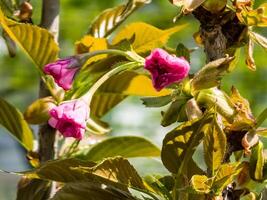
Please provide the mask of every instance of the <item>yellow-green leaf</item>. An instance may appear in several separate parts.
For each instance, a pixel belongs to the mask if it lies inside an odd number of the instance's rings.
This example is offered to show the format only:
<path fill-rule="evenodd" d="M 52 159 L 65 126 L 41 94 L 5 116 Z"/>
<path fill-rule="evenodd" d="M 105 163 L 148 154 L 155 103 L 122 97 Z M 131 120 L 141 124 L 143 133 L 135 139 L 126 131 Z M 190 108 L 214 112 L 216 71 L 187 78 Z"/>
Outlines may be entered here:
<path fill-rule="evenodd" d="M 137 9 L 150 2 L 150 0 L 129 0 L 127 4 L 120 5 L 116 7 L 104 10 L 93 22 L 89 30 L 89 33 L 95 37 L 99 38 L 103 38 L 108 36 L 111 33 L 125 20 Z"/>
<path fill-rule="evenodd" d="M 133 136 L 123 136 L 119 137 L 114 137 L 106 139 L 90 148 L 91 147 L 83 149 L 82 149 L 73 155 L 75 158 L 79 158 L 85 160 L 87 160 L 98 161 L 108 157 L 121 156 L 125 158 L 136 157 L 159 157 L 160 155 L 160 151 L 158 147 L 146 139 L 141 137 Z"/>
<path fill-rule="evenodd" d="M 170 132 L 166 135 L 163 141 L 163 145 L 161 153 L 161 158 L 164 165 L 171 173 L 174 173 L 179 175 L 187 171 L 187 165 L 196 149 L 196 148 L 201 142 L 203 138 L 204 134 L 202 128 L 204 125 L 210 123 L 212 119 L 213 115 L 208 113 L 200 119 L 189 121 L 182 124 Z"/>
<path fill-rule="evenodd" d="M 44 65 L 53 61 L 57 59 L 59 49 L 58 45 L 54 42 L 54 37 L 46 30 L 34 25 L 28 24 L 19 23 L 5 17 L 0 9 L 0 24 L 12 40 L 16 42 L 31 58 L 36 65 L 41 69 Z"/>
<path fill-rule="evenodd" d="M 170 90 L 166 89 L 159 92 L 156 91 L 153 86 L 151 80 L 147 77 L 143 75 L 139 75 L 138 73 L 132 71 L 128 71 L 112 77 L 101 86 L 98 91 L 94 96 L 91 103 L 91 111 L 95 116 L 100 117 L 107 113 L 111 109 L 125 98 L 130 95 L 141 96 L 164 96 L 170 94 Z"/>
<path fill-rule="evenodd" d="M 33 149 L 33 134 L 30 128 L 27 123 L 23 117 L 22 113 L 10 104 L 4 100 L 5 99 L 0 98 L 0 124 L 7 129 L 10 133 L 23 147 L 29 151 Z"/>
<path fill-rule="evenodd" d="M 76 49 L 76 53 L 79 54 L 90 52 L 98 50 L 104 50 L 108 48 L 108 44 L 106 39 L 104 38 L 96 38 L 90 35 L 86 35 L 80 40 L 75 43 Z M 94 57 L 89 59 L 86 63 L 85 66 L 91 64 L 89 63 L 95 62 L 99 60 L 103 59 L 107 57 L 107 55 L 97 55 L 99 56 L 94 56 Z"/>
<path fill-rule="evenodd" d="M 259 141 L 259 143 L 254 147 L 252 149 L 250 160 L 250 177 L 254 180 L 261 181 L 263 178 L 263 173 L 264 161 L 263 148 L 263 143 Z"/>
<path fill-rule="evenodd" d="M 159 29 L 151 25 L 141 22 L 136 22 L 138 23 L 133 23 L 125 27 L 117 34 L 115 36 L 112 42 L 114 44 L 115 44 L 125 39 L 129 40 L 134 37 L 134 41 L 132 42 L 132 46 L 134 50 L 138 53 L 144 53 L 152 50 L 155 48 L 161 47 L 165 45 L 171 35 L 185 28 L 187 26 L 185 25 L 180 25 L 164 30 Z"/>
<path fill-rule="evenodd" d="M 193 188 L 197 193 L 201 193 L 208 194 L 210 192 L 210 188 L 209 181 L 208 177 L 204 175 L 194 175 L 191 180 L 191 184 Z"/>

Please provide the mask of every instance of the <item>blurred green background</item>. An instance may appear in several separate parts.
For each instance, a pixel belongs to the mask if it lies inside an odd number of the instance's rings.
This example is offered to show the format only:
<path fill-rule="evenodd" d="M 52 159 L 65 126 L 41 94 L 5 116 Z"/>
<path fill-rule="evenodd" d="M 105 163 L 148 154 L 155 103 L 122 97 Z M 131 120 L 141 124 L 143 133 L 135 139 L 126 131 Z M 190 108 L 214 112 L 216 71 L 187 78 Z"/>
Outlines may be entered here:
<path fill-rule="evenodd" d="M 23 112 L 29 104 L 37 98 L 38 90 L 38 75 L 32 62 L 19 49 L 16 58 L 9 58 L 4 42 L 0 38 L 0 96 L 14 104 Z M 160 146 L 163 137 L 170 128 L 164 128 L 160 126 L 160 109 L 146 109 L 137 97 L 132 97 L 123 102 L 105 117 L 106 121 L 110 122 L 113 129 L 112 135 L 143 135 L 151 139 Z M 60 27 L 60 37 L 61 57 L 67 56 L 74 53 L 74 43 L 86 34 L 91 21 L 103 10 L 125 2 L 122 0 L 61 0 Z M 228 92 L 233 84 L 240 90 L 241 94 L 250 101 L 252 109 L 256 117 L 267 105 L 267 61 L 267 53 L 256 45 L 255 52 L 255 58 L 257 66 L 257 72 L 251 72 L 245 65 L 242 51 L 240 61 L 235 71 L 223 79 L 223 87 Z M 152 3 L 139 10 L 130 17 L 122 26 L 130 22 L 137 21 L 143 21 L 164 29 L 174 25 L 172 21 L 173 17 L 177 14 L 177 9 L 170 4 L 168 0 L 153 0 Z M 0 129 L 0 169 L 11 171 L 20 171 L 28 168 L 27 162 L 23 151 L 4 129 Z M 192 48 L 196 46 L 193 39 L 192 34 L 198 31 L 199 25 L 190 15 L 177 22 L 177 24 L 188 23 L 186 28 L 172 37 L 169 42 L 170 46 L 174 47 L 180 42 L 184 43 L 187 47 Z M 0 173 L 0 200 L 10 200 L 15 199 L 17 177 Z M 153 172 L 165 172 L 163 168 L 155 167 L 159 162 L 159 160 L 150 160 L 148 163 L 145 159 L 139 160 L 134 162 L 142 175 Z M 205 56 L 202 51 L 204 50 L 200 48 L 191 55 L 192 68 L 191 73 L 197 70 L 205 63 Z M 32 1 L 31 2 L 34 8 L 33 20 L 35 24 L 39 24 L 41 8 L 40 1 Z M 263 35 L 267 36 L 267 30 L 257 29 L 257 31 Z M 265 0 L 260 0 L 257 4 L 263 3 Z"/>

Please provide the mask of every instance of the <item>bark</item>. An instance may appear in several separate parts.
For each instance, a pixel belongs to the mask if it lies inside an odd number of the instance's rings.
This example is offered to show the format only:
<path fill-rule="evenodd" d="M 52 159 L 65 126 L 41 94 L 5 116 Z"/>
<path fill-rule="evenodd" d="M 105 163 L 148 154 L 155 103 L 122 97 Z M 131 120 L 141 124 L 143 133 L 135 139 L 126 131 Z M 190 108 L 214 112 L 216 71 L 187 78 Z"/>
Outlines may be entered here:
<path fill-rule="evenodd" d="M 59 23 L 59 15 L 60 1 L 58 0 L 43 0 L 42 3 L 42 12 L 41 25 L 44 29 L 45 28 L 51 32 L 54 35 L 55 39 L 56 43 L 58 39 Z M 55 136 L 56 130 L 52 128 L 46 123 L 47 124 L 40 125 L 39 130 L 39 157 L 41 162 L 44 162 L 48 160 L 54 159 L 55 155 Z M 42 80 L 40 80 L 40 82 L 39 97 L 42 98 L 47 96 L 51 96 L 48 90 Z"/>

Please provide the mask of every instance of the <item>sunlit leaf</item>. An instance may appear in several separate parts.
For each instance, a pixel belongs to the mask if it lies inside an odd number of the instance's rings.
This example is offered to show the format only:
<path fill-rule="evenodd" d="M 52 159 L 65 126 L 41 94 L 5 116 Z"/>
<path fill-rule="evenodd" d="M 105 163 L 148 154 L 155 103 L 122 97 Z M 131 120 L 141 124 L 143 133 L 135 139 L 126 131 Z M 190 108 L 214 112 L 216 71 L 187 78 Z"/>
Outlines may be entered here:
<path fill-rule="evenodd" d="M 138 23 L 133 23 L 129 25 L 124 28 L 118 33 L 115 36 L 112 42 L 114 45 L 122 40 L 126 39 L 130 40 L 133 36 L 136 39 L 132 42 L 132 46 L 134 50 L 138 53 L 144 53 L 152 50 L 155 48 L 161 47 L 165 45 L 171 35 L 185 28 L 187 26 L 183 25 L 180 25 L 164 30 L 159 29 L 151 25 L 141 22 L 136 22 Z"/>
<path fill-rule="evenodd" d="M 260 181 L 263 179 L 263 169 L 264 165 L 263 144 L 262 142 L 259 142 L 258 145 L 252 148 L 250 159 L 250 174 L 251 178 L 255 180 Z"/>
<path fill-rule="evenodd" d="M 226 186 L 231 183 L 234 179 L 242 170 L 244 165 L 239 163 L 228 163 L 226 164 L 222 164 L 218 170 L 212 184 L 212 189 L 215 193 L 216 194 L 221 194 L 221 193 Z"/>
<path fill-rule="evenodd" d="M 107 39 L 103 38 L 96 38 L 90 35 L 86 35 L 80 40 L 75 43 L 76 53 L 79 54 L 90 52 L 98 50 L 104 50 L 108 48 L 108 44 Z M 86 66 L 93 62 L 95 62 L 102 59 L 107 57 L 107 55 L 98 55 L 91 58 L 84 64 Z"/>
<path fill-rule="evenodd" d="M 125 158 L 138 157 L 156 157 L 160 156 L 160 152 L 159 148 L 145 138 L 134 136 L 122 136 L 120 137 L 115 137 L 109 138 L 98 143 L 91 148 L 87 148 L 83 149 L 76 153 L 75 153 L 74 157 L 76 157 L 84 160 L 99 161 L 104 159 L 104 158 L 117 156 L 121 156 Z"/>
<path fill-rule="evenodd" d="M 183 12 L 186 14 L 193 11 L 194 10 L 202 4 L 205 0 L 169 0 L 171 3 L 175 5 L 180 7 L 181 5 L 183 8 Z"/>
<path fill-rule="evenodd" d="M 212 175 L 214 175 L 216 170 L 221 166 L 224 156 L 226 149 L 226 145 L 227 141 L 226 136 L 222 129 L 221 125 L 218 123 L 218 119 L 216 115 L 215 114 L 212 121 L 210 124 L 206 124 L 203 126 L 204 136 L 203 147 L 204 145 L 204 157 L 208 168 Z"/>
<path fill-rule="evenodd" d="M 67 159 L 61 160 L 49 161 L 45 163 L 38 168 L 34 169 L 34 170 L 21 173 L 30 178 L 34 178 L 41 179 L 51 180 L 64 183 L 71 182 L 96 180 L 105 182 L 105 180 L 110 183 L 117 183 L 121 185 L 126 187 L 131 186 L 138 188 L 144 188 L 142 181 L 138 174 L 131 164 L 125 159 L 121 157 L 117 157 L 113 158 L 109 158 L 96 165 L 96 164 L 90 161 L 84 161 L 76 159 Z"/>
<path fill-rule="evenodd" d="M 120 5 L 116 7 L 104 10 L 93 22 L 89 30 L 89 34 L 90 34 L 97 38 L 101 38 L 109 36 L 114 30 L 115 29 L 124 21 L 137 9 L 150 2 L 150 0 L 129 0 L 126 4 Z"/>
<path fill-rule="evenodd" d="M 191 184 L 193 189 L 198 193 L 202 193 L 207 194 L 210 192 L 210 185 L 209 181 L 210 182 L 207 176 L 203 175 L 194 175 L 191 180 Z"/>
<path fill-rule="evenodd" d="M 19 23 L 7 18 L 3 14 L 0 10 L 0 24 L 12 40 L 16 42 L 31 58 L 36 65 L 41 69 L 44 65 L 53 61 L 57 59 L 59 48 L 55 42 L 53 36 L 46 30 L 34 25 L 28 24 Z"/>
<path fill-rule="evenodd" d="M 107 113 L 109 110 L 119 103 L 125 98 L 130 95 L 139 96 L 164 96 L 169 94 L 170 92 L 169 90 L 165 89 L 159 92 L 156 91 L 153 86 L 151 80 L 147 77 L 143 75 L 139 75 L 137 72 L 127 71 L 115 76 L 111 78 L 99 88 L 98 92 L 93 96 L 91 111 L 96 117 L 100 117 Z"/>
<path fill-rule="evenodd" d="M 22 113 L 10 104 L 4 100 L 5 99 L 0 98 L 0 124 L 9 131 L 9 132 L 24 148 L 30 151 L 33 147 L 33 134 L 29 126 L 23 117 Z"/>
<path fill-rule="evenodd" d="M 168 133 L 165 137 L 163 141 L 163 145 L 161 154 L 161 158 L 164 165 L 170 172 L 177 174 L 181 174 L 185 170 L 186 172 L 187 165 L 194 153 L 196 148 L 202 140 L 204 135 L 202 128 L 205 124 L 210 123 L 212 119 L 212 114 L 207 114 L 200 119 L 195 120 L 186 122 L 182 124 L 172 131 Z"/>
<path fill-rule="evenodd" d="M 56 105 L 56 103 L 54 99 L 50 96 L 51 97 L 47 97 L 39 99 L 35 101 L 28 107 L 24 113 L 24 117 L 27 122 L 31 124 L 40 124 L 45 122 L 49 119 L 50 115 L 49 114 L 49 110 Z"/>

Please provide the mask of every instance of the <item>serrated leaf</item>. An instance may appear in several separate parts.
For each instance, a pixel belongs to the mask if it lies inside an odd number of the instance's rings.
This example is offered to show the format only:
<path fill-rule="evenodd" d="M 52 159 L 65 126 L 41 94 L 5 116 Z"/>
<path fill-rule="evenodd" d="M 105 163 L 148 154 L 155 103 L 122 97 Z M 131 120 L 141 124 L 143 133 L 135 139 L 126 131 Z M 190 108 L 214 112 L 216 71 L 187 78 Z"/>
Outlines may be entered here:
<path fill-rule="evenodd" d="M 173 27 L 169 29 L 163 30 L 157 28 L 151 25 L 141 22 L 136 22 L 138 23 L 133 23 L 129 25 L 124 28 L 118 33 L 115 36 L 112 42 L 112 44 L 116 44 L 122 40 L 126 39 L 130 40 L 134 35 L 135 40 L 132 42 L 132 46 L 134 50 L 138 53 L 144 53 L 152 50 L 155 48 L 161 47 L 165 45 L 171 35 L 185 28 L 187 26 L 185 25 L 181 25 Z"/>
<path fill-rule="evenodd" d="M 127 71 L 112 77 L 101 86 L 98 91 L 94 96 L 92 100 L 91 106 L 91 112 L 97 117 L 101 117 L 105 114 L 129 95 L 133 96 L 164 96 L 169 94 L 170 92 L 167 88 L 159 92 L 156 91 L 153 86 L 151 80 L 147 77 L 143 75 L 139 75 L 138 73 L 131 71 Z"/>
<path fill-rule="evenodd" d="M 263 173 L 264 161 L 263 148 L 263 143 L 259 141 L 259 142 L 256 146 L 252 148 L 250 159 L 250 176 L 253 180 L 260 181 L 263 179 Z"/>
<path fill-rule="evenodd" d="M 56 106 L 56 103 L 54 99 L 50 96 L 48 97 L 42 98 L 35 101 L 28 107 L 24 113 L 24 117 L 27 122 L 31 124 L 40 124 L 45 122 L 50 118 L 49 111 L 52 107 Z"/>
<path fill-rule="evenodd" d="M 0 124 L 9 131 L 9 132 L 23 147 L 29 151 L 32 150 L 33 146 L 33 134 L 29 126 L 23 117 L 22 113 L 10 104 L 4 100 L 5 99 L 0 98 Z"/>
<path fill-rule="evenodd" d="M 150 2 L 150 0 L 129 0 L 126 4 L 120 5 L 116 7 L 104 10 L 93 22 L 89 30 L 89 34 L 93 35 L 95 37 L 99 38 L 103 38 L 108 36 L 124 21 L 137 9 Z"/>
<path fill-rule="evenodd" d="M 210 124 L 207 124 L 203 126 L 204 136 L 203 144 L 204 148 L 204 156 L 208 169 L 211 173 L 212 177 L 214 175 L 216 170 L 221 166 L 224 156 L 226 149 L 227 141 L 226 136 L 218 122 L 217 116 L 215 114 Z"/>
<path fill-rule="evenodd" d="M 102 184 L 99 182 L 78 182 L 74 183 L 70 183 L 66 184 L 63 188 L 59 190 L 51 200 L 104 200 L 112 200 L 110 199 L 119 200 L 137 200 L 130 193 L 119 189 L 110 185 Z"/>
<path fill-rule="evenodd" d="M 222 78 L 227 72 L 228 68 L 229 68 L 229 64 L 233 59 L 233 57 L 224 57 L 226 58 L 221 58 L 214 61 L 212 61 L 207 64 L 196 74 L 192 80 L 191 85 L 191 87 L 193 91 L 193 93 L 195 93 L 200 90 L 205 89 L 211 88 L 219 85 Z"/>
<path fill-rule="evenodd" d="M 41 200 L 48 199 L 50 195 L 50 188 L 51 182 L 37 179 L 30 179 L 23 177 L 22 178 L 18 184 L 17 196 L 16 200 Z"/>
<path fill-rule="evenodd" d="M 251 31 L 248 32 L 250 39 L 251 39 L 257 44 L 261 46 L 263 49 L 267 51 L 267 38 L 266 38 L 263 36 L 255 32 Z"/>
<path fill-rule="evenodd" d="M 185 170 L 187 165 L 194 153 L 196 148 L 202 140 L 204 135 L 202 128 L 205 124 L 210 123 L 212 119 L 211 115 L 208 112 L 203 118 L 190 121 L 186 122 L 182 124 L 172 131 L 168 133 L 165 137 L 163 141 L 163 145 L 161 154 L 161 158 L 164 165 L 171 173 L 180 174 Z"/>
<path fill-rule="evenodd" d="M 0 24 L 12 40 L 16 42 L 30 57 L 33 61 L 39 68 L 41 70 L 44 65 L 53 61 L 57 59 L 59 48 L 55 42 L 53 36 L 46 30 L 34 25 L 28 24 L 19 23 L 5 17 L 0 9 Z"/>
<path fill-rule="evenodd" d="M 154 97 L 150 97 L 142 98 L 143 104 L 147 107 L 161 107 L 166 105 L 171 102 L 172 98 L 172 96 L 170 95 L 165 95 L 167 96 Z"/>
<path fill-rule="evenodd" d="M 82 149 L 73 155 L 74 157 L 79 158 L 84 160 L 99 161 L 104 159 L 104 158 L 117 156 L 121 156 L 125 158 L 138 157 L 156 157 L 160 156 L 160 151 L 158 147 L 146 139 L 141 137 L 133 136 L 123 136 L 119 137 L 115 137 L 109 138 L 98 143 L 91 148 Z"/>

